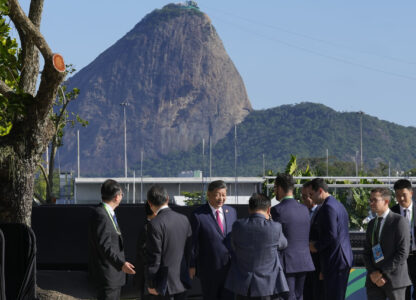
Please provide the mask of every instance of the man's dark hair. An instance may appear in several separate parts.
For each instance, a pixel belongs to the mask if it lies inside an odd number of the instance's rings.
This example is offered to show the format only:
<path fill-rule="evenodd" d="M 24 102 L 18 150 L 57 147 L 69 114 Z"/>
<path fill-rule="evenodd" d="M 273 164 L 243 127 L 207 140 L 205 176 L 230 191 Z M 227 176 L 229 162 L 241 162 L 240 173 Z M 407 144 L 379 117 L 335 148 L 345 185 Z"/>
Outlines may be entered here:
<path fill-rule="evenodd" d="M 147 195 L 147 199 L 149 202 L 157 207 L 160 206 L 165 203 L 168 199 L 168 194 L 166 190 L 163 186 L 159 185 L 155 184 L 157 185 L 154 185 L 148 190 Z"/>
<path fill-rule="evenodd" d="M 410 181 L 406 179 L 398 179 L 394 184 L 394 190 L 398 190 L 405 189 L 412 190 L 412 186 Z"/>
<path fill-rule="evenodd" d="M 391 191 L 387 188 L 377 187 L 379 188 L 375 188 L 371 190 L 371 193 L 380 193 L 381 197 L 384 199 L 388 199 L 390 202 L 391 196 Z"/>
<path fill-rule="evenodd" d="M 219 180 L 211 182 L 208 186 L 208 191 L 212 192 L 213 191 L 217 189 L 227 189 L 226 183 L 225 182 L 221 180 Z"/>
<path fill-rule="evenodd" d="M 280 186 L 286 194 L 289 191 L 294 189 L 294 187 L 295 183 L 292 175 L 284 173 L 278 173 L 275 179 L 274 187 L 275 186 Z"/>
<path fill-rule="evenodd" d="M 254 193 L 250 198 L 249 201 L 249 207 L 250 211 L 256 211 L 258 210 L 267 211 L 268 208 L 271 207 L 271 200 L 266 196 L 267 195 Z"/>
<path fill-rule="evenodd" d="M 320 178 L 314 178 L 311 182 L 311 186 L 312 190 L 316 192 L 321 188 L 326 192 L 328 192 L 328 187 L 324 179 Z"/>
<path fill-rule="evenodd" d="M 110 201 L 119 194 L 123 193 L 120 185 L 117 181 L 110 179 L 108 179 L 102 184 L 101 189 L 101 197 L 103 201 Z"/>
<path fill-rule="evenodd" d="M 312 185 L 311 181 L 309 181 L 305 182 L 302 186 L 302 188 L 308 188 L 312 186 Z"/>
<path fill-rule="evenodd" d="M 152 211 L 148 202 L 146 202 L 145 205 L 145 211 L 146 217 L 151 216 L 155 213 Z"/>

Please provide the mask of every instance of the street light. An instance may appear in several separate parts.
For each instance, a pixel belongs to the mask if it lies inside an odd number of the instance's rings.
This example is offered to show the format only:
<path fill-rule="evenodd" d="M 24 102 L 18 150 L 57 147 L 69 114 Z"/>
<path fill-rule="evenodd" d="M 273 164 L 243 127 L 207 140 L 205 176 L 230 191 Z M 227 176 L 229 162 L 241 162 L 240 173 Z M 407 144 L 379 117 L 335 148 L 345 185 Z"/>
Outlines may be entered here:
<path fill-rule="evenodd" d="M 125 176 L 127 179 L 127 153 L 126 136 L 126 107 L 130 105 L 129 104 L 126 99 L 125 101 L 120 104 L 123 108 L 124 118 L 124 153 L 125 171 Z"/>
<path fill-rule="evenodd" d="M 360 117 L 360 165 L 361 173 L 363 170 L 363 142 L 362 125 L 363 111 L 359 111 Z"/>

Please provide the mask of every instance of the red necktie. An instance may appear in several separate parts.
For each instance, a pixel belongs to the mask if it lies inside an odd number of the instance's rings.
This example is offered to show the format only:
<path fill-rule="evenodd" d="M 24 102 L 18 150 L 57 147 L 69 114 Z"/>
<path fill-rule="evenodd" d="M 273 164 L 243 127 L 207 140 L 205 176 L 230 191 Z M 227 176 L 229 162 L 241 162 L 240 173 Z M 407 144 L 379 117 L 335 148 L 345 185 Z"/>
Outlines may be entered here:
<path fill-rule="evenodd" d="M 223 225 L 220 218 L 220 214 L 219 210 L 216 210 L 216 219 L 219 226 L 222 232 L 223 234 L 224 232 L 224 230 Z"/>

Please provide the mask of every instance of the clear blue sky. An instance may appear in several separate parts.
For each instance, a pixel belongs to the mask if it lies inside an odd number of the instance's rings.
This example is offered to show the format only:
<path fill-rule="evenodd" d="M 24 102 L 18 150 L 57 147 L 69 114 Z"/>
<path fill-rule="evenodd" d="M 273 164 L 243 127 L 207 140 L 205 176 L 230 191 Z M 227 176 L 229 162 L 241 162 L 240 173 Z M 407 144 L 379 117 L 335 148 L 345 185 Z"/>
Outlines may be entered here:
<path fill-rule="evenodd" d="M 379 118 L 407 126 L 416 126 L 416 1 L 367 0 L 333 1 L 262 0 L 256 1 L 238 0 L 199 0 L 198 4 L 203 12 L 207 13 L 222 40 L 227 51 L 243 78 L 251 103 L 256 110 L 307 101 L 322 103 L 338 111 L 361 111 Z M 63 54 L 66 63 L 72 63 L 79 70 L 87 65 L 130 30 L 148 13 L 171 2 L 159 0 L 130 0 L 112 1 L 83 0 L 61 1 L 45 0 L 41 30 L 54 51 Z M 21 5 L 26 8 L 30 0 L 23 0 Z"/>

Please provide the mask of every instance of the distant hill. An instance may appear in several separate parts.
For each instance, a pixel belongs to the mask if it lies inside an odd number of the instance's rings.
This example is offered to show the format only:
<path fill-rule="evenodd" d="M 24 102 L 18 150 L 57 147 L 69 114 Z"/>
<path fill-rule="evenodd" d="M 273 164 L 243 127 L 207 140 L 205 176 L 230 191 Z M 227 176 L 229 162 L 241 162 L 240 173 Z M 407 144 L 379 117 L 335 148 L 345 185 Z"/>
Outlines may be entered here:
<path fill-rule="evenodd" d="M 124 142 L 123 109 L 119 103 L 126 101 L 130 104 L 126 110 L 127 125 L 128 165 L 139 162 L 141 149 L 145 151 L 147 157 L 159 157 L 174 151 L 185 151 L 191 149 L 205 137 L 211 136 L 214 142 L 222 139 L 235 124 L 239 124 L 249 113 L 252 109 L 241 77 L 225 50 L 222 42 L 208 16 L 196 7 L 176 4 L 169 4 L 148 14 L 129 32 L 68 81 L 69 88 L 76 87 L 80 89 L 80 95 L 70 108 L 90 123 L 87 128 L 80 131 L 81 166 L 82 174 L 109 174 L 116 176 L 123 174 L 124 158 Z M 63 146 L 60 150 L 61 168 L 76 170 L 76 130 L 67 129 Z"/>
<path fill-rule="evenodd" d="M 238 172 L 239 176 L 254 176 L 262 174 L 263 153 L 266 159 L 266 169 L 283 170 L 292 153 L 300 158 L 311 157 L 325 157 L 327 148 L 331 158 L 343 161 L 353 161 L 356 153 L 360 148 L 360 117 L 358 113 L 350 112 L 337 112 L 327 106 L 311 103 L 302 103 L 294 105 L 285 105 L 265 110 L 254 111 L 249 114 L 242 123 L 237 126 Z M 413 168 L 416 164 L 416 127 L 405 127 L 364 114 L 363 119 L 363 158 L 366 169 L 375 167 L 380 161 L 386 164 L 390 161 L 392 168 L 406 170 Z M 145 156 L 144 165 L 144 174 L 154 176 L 176 176 L 181 170 L 202 170 L 202 144 L 198 144 L 192 151 L 172 153 L 160 159 L 151 159 Z M 230 130 L 227 135 L 212 148 L 212 176 L 234 176 L 234 130 Z M 204 170 L 208 177 L 208 144 L 206 140 Z M 137 165 L 132 167 L 137 170 L 141 169 Z"/>

